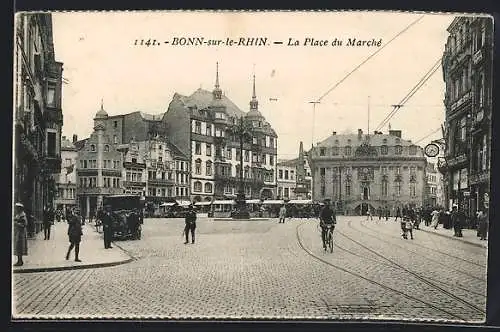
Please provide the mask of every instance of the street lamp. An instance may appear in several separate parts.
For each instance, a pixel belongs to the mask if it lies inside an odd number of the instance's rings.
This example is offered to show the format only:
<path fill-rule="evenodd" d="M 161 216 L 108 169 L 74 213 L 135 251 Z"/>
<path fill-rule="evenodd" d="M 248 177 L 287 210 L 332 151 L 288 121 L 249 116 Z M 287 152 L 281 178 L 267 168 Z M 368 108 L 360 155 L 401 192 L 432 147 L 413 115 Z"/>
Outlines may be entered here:
<path fill-rule="evenodd" d="M 239 175 L 239 186 L 237 195 L 236 200 L 236 210 L 231 217 L 234 219 L 248 219 L 250 215 L 247 209 L 245 196 L 245 192 L 243 172 L 243 146 L 245 141 L 252 139 L 253 135 L 253 130 L 252 125 L 245 121 L 244 120 L 243 116 L 239 118 L 237 123 L 229 127 L 228 130 L 234 135 L 238 137 L 240 148 L 240 156 L 239 160 L 240 164 Z"/>
<path fill-rule="evenodd" d="M 312 125 L 311 142 L 311 146 L 314 146 L 314 136 L 315 118 L 315 114 L 316 104 L 320 104 L 320 101 L 311 101 L 308 103 L 313 104 L 313 112 Z"/>

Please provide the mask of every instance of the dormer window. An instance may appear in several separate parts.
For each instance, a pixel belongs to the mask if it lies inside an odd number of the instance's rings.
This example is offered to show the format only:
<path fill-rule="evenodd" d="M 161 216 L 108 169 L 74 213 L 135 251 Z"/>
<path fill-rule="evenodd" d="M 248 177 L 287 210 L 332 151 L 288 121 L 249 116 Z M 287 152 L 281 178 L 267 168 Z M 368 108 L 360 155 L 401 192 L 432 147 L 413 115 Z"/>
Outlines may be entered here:
<path fill-rule="evenodd" d="M 384 138 L 383 140 L 383 144 L 387 144 L 387 139 Z"/>
<path fill-rule="evenodd" d="M 398 145 L 396 146 L 395 147 L 395 154 L 397 155 L 401 155 L 402 153 L 402 146 Z"/>
<path fill-rule="evenodd" d="M 322 147 L 321 149 L 320 147 L 320 156 L 325 156 L 326 154 L 326 149 Z"/>
<path fill-rule="evenodd" d="M 104 152 L 109 152 L 109 145 L 105 145 L 104 150 Z"/>
<path fill-rule="evenodd" d="M 90 147 L 90 149 L 93 153 L 94 152 L 96 151 L 96 147 L 93 143 Z"/>
<path fill-rule="evenodd" d="M 225 113 L 221 112 L 216 112 L 215 115 L 216 119 L 224 119 L 226 118 Z"/>

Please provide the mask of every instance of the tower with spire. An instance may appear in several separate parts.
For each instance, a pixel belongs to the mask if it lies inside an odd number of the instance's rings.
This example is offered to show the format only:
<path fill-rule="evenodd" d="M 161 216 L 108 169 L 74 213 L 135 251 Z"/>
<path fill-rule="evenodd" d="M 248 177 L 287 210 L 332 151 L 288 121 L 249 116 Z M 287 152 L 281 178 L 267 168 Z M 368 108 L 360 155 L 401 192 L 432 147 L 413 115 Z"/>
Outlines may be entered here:
<path fill-rule="evenodd" d="M 220 88 L 219 75 L 219 66 L 217 61 L 216 66 L 216 77 L 214 89 L 212 92 L 213 98 L 211 103 L 210 104 L 210 108 L 216 113 L 223 113 L 226 115 L 222 116 L 216 116 L 217 119 L 226 121 L 225 120 L 226 116 L 227 116 L 226 111 L 226 107 L 224 104 L 222 99 L 223 95 L 222 89 Z"/>
<path fill-rule="evenodd" d="M 253 125 L 253 126 L 258 128 L 262 127 L 264 120 L 265 120 L 258 108 L 258 102 L 256 94 L 256 83 L 255 74 L 253 74 L 253 85 L 252 96 L 251 100 L 249 104 L 250 105 L 250 109 L 248 113 L 246 115 L 246 119 L 250 121 Z"/>

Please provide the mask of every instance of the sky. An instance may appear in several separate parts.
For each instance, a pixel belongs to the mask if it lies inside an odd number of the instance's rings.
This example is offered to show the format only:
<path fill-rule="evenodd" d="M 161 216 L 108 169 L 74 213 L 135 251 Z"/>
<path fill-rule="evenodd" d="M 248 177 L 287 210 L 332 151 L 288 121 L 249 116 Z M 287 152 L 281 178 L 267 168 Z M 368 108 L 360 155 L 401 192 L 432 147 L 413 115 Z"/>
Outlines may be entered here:
<path fill-rule="evenodd" d="M 455 16 L 447 14 L 428 14 L 386 46 L 329 93 L 324 94 L 379 48 L 372 46 L 346 46 L 348 38 L 381 40 L 384 45 L 423 14 L 419 13 L 373 12 L 264 12 L 258 13 L 222 12 L 53 12 L 53 31 L 56 60 L 64 63 L 63 77 L 69 82 L 63 85 L 64 136 L 88 137 L 92 131 L 94 116 L 102 102 L 109 115 L 130 113 L 138 110 L 156 115 L 166 111 L 174 93 L 189 95 L 200 87 L 211 91 L 214 86 L 216 62 L 219 62 L 220 85 L 225 95 L 243 110 L 248 112 L 252 91 L 252 74 L 256 75 L 256 87 L 259 109 L 278 134 L 278 159 L 289 159 L 297 157 L 300 140 L 308 150 L 312 141 L 319 142 L 335 132 L 340 133 L 357 132 L 358 128 L 372 132 L 392 109 L 391 105 L 399 103 L 432 66 L 441 59 L 448 34 L 446 30 Z M 441 137 L 440 125 L 444 122 L 444 81 L 440 67 L 390 121 L 391 128 L 402 130 L 402 136 L 422 146 Z M 268 38 L 268 46 L 172 46 L 174 37 L 203 37 L 207 40 L 221 40 L 253 37 Z M 303 46 L 305 38 L 320 40 L 344 40 L 343 46 Z M 135 40 L 157 39 L 161 46 L 135 46 Z M 313 122 L 313 104 L 309 103 L 324 96 L 317 105 Z M 299 41 L 300 46 L 287 46 L 289 38 Z M 272 41 L 284 41 L 283 45 L 274 45 Z M 385 133 L 389 129 L 385 126 L 381 130 Z"/>

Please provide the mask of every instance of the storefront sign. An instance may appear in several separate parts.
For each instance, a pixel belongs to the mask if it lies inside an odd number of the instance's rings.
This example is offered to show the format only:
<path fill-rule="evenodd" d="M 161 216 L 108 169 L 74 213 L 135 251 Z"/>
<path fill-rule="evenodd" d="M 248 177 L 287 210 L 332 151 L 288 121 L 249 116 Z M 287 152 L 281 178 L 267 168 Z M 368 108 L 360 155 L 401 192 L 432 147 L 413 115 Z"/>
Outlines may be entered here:
<path fill-rule="evenodd" d="M 465 167 L 464 169 L 461 169 L 460 174 L 460 187 L 461 189 L 468 188 L 468 171 Z"/>

